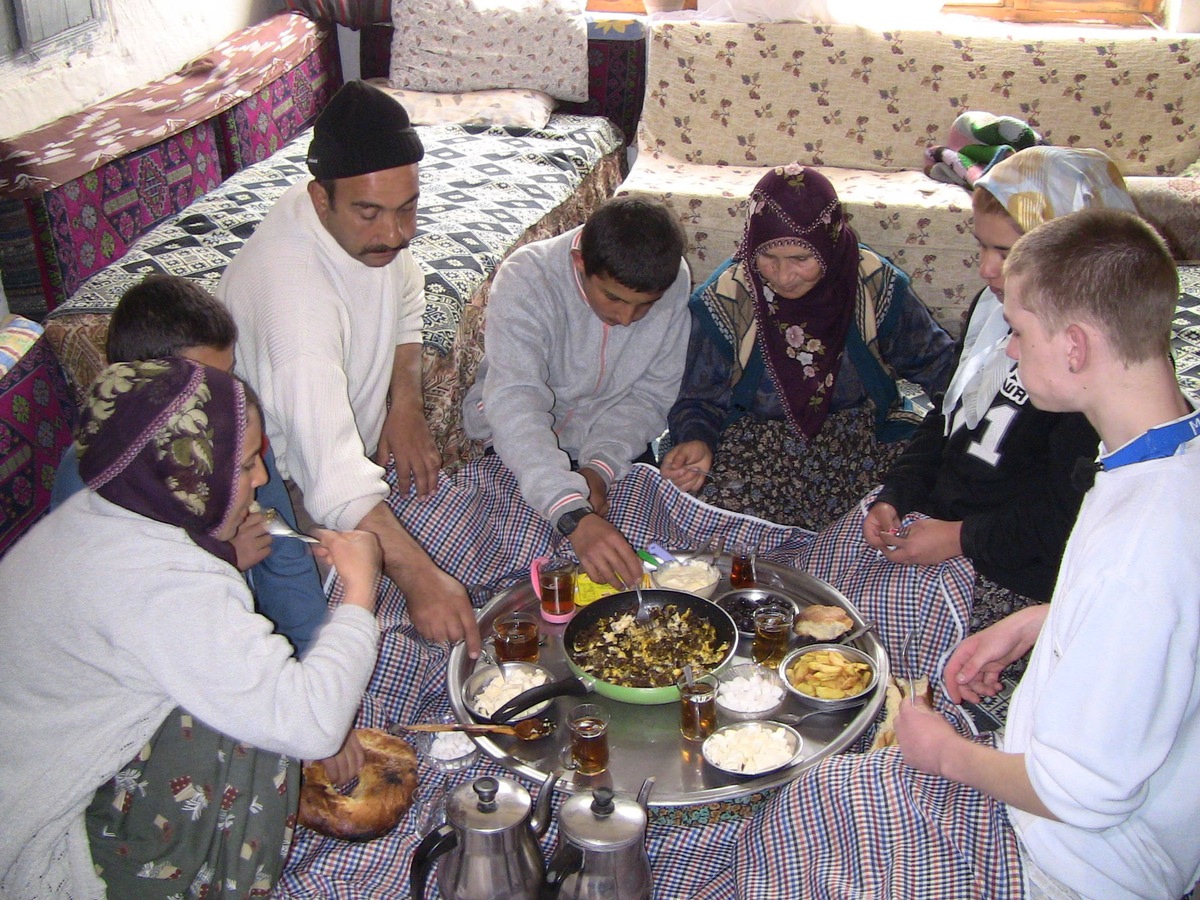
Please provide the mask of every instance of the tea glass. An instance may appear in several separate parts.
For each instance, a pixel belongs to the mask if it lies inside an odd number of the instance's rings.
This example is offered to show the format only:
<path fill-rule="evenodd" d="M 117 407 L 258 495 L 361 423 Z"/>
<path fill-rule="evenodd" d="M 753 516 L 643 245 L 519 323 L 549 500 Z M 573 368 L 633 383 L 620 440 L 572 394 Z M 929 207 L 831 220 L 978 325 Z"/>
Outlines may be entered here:
<path fill-rule="evenodd" d="M 493 632 L 490 639 L 497 662 L 519 662 L 537 663 L 539 659 L 539 629 L 537 620 L 531 613 L 515 611 L 503 614 L 495 619 L 492 626 Z"/>
<path fill-rule="evenodd" d="M 573 768 L 582 775 L 596 775 L 606 771 L 609 761 L 609 750 L 607 733 L 611 715 L 601 706 L 594 704 L 580 704 L 572 709 L 568 717 L 568 723 L 571 741 L 570 745 L 571 763 Z"/>
<path fill-rule="evenodd" d="M 755 634 L 752 644 L 752 659 L 758 664 L 772 668 L 777 668 L 787 651 L 794 619 L 794 610 L 781 605 L 767 604 L 757 608 L 753 614 Z"/>
<path fill-rule="evenodd" d="M 690 740 L 702 740 L 715 731 L 717 722 L 716 701 L 718 686 L 718 677 L 704 669 L 696 669 L 690 680 L 686 675 L 679 678 L 677 683 L 680 693 L 680 730 L 684 737 Z"/>

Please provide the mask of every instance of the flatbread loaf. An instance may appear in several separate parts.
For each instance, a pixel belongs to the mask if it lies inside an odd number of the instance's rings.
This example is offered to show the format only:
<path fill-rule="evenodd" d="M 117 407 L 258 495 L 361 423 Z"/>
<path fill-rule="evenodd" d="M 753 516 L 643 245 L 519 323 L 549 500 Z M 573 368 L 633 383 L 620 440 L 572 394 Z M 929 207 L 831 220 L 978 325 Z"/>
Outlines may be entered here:
<path fill-rule="evenodd" d="M 417 759 L 413 749 L 405 740 L 376 729 L 356 729 L 355 733 L 365 752 L 366 759 L 354 790 L 348 794 L 341 793 L 331 782 L 323 763 L 315 762 L 304 768 L 298 819 L 302 825 L 323 835 L 349 841 L 367 841 L 380 837 L 393 829 L 408 811 L 417 789 Z"/>
<path fill-rule="evenodd" d="M 906 697 L 907 679 L 898 679 L 894 676 L 889 678 L 885 693 L 885 719 L 878 729 L 869 750 L 876 750 L 895 745 L 897 741 L 895 733 L 895 720 L 899 713 L 900 705 Z M 932 704 L 932 697 L 928 676 L 913 680 L 913 692 L 927 701 Z"/>
<path fill-rule="evenodd" d="M 803 608 L 795 618 L 793 628 L 796 635 L 810 638 L 815 641 L 822 642 L 834 640 L 851 630 L 854 623 L 845 610 L 838 606 L 813 604 Z"/>

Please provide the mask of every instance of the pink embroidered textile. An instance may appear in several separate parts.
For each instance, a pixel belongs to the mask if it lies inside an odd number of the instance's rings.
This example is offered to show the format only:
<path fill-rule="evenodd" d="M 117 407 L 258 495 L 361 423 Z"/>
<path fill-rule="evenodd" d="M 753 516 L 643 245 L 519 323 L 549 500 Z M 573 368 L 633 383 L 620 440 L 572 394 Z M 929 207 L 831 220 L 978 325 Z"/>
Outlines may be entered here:
<path fill-rule="evenodd" d="M 138 87 L 89 108 L 0 143 L 0 198 L 28 199 L 73 180 L 112 161 L 188 129 L 246 100 L 308 57 L 326 36 L 330 27 L 295 13 L 281 13 L 235 34 L 177 72 L 149 85 Z"/>

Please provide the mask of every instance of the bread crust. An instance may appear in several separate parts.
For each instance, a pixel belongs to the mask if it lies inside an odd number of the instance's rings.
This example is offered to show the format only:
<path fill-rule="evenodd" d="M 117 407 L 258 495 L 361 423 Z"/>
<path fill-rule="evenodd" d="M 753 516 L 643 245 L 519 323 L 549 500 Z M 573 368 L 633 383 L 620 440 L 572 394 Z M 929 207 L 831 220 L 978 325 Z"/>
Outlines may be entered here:
<path fill-rule="evenodd" d="M 838 606 L 813 604 L 802 608 L 794 620 L 793 629 L 796 635 L 810 638 L 818 642 L 832 641 L 850 631 L 854 624 L 845 610 Z"/>
<path fill-rule="evenodd" d="M 396 826 L 411 806 L 418 784 L 416 754 L 412 747 L 402 739 L 377 729 L 359 728 L 354 731 L 364 750 L 366 759 L 354 790 L 344 795 L 331 782 L 323 764 L 315 761 L 304 768 L 298 818 L 302 825 L 323 835 L 349 841 L 369 841 L 386 834 Z"/>
<path fill-rule="evenodd" d="M 905 689 L 908 683 L 906 679 L 902 681 L 894 677 L 889 677 L 885 692 L 885 719 L 878 729 L 869 750 L 872 751 L 895 745 L 897 741 L 895 730 L 895 720 L 899 713 L 900 706 L 905 696 Z M 928 676 L 924 676 L 911 682 L 915 694 L 924 698 L 926 702 L 932 704 L 932 696 Z"/>

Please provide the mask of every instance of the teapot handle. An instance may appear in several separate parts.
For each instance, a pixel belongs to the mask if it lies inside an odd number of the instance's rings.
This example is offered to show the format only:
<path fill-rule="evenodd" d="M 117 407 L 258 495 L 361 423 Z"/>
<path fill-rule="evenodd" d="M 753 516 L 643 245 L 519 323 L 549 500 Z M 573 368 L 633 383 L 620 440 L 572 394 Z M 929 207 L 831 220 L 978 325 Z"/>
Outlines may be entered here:
<path fill-rule="evenodd" d="M 457 835 L 450 824 L 442 824 L 427 835 L 417 847 L 410 865 L 410 892 L 414 900 L 424 900 L 426 883 L 431 868 L 436 858 L 457 846 Z"/>
<path fill-rule="evenodd" d="M 583 853 L 580 848 L 563 839 L 560 834 L 560 844 L 549 864 L 544 883 L 539 895 L 539 900 L 555 900 L 558 896 L 563 883 L 566 877 L 580 870 L 583 862 Z"/>

